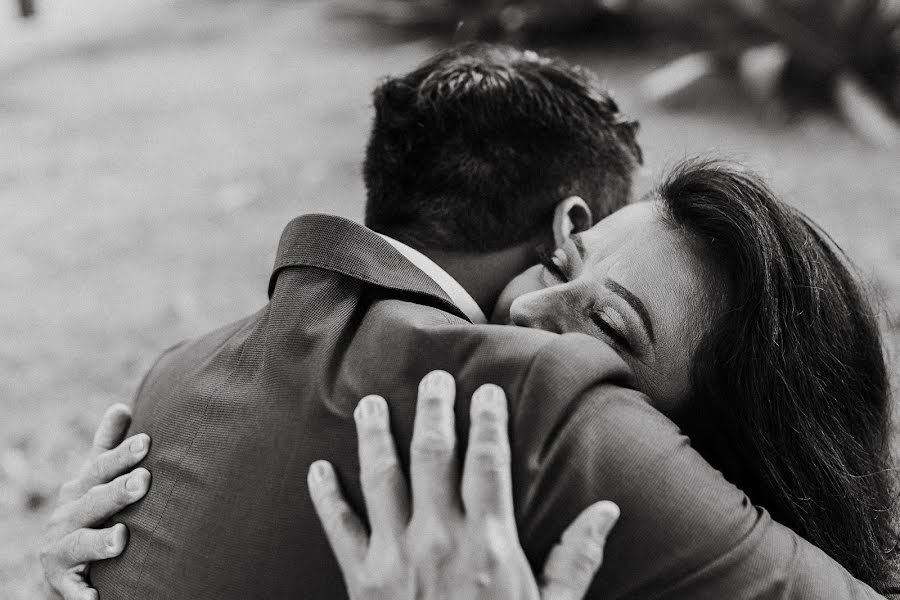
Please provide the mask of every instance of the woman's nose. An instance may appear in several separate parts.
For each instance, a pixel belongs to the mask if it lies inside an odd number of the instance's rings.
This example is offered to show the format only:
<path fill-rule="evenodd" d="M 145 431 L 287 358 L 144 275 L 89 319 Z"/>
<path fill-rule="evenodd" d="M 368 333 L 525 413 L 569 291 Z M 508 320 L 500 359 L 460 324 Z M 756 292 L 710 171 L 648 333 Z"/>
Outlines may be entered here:
<path fill-rule="evenodd" d="M 553 290 L 547 290 L 521 296 L 514 301 L 510 307 L 510 319 L 514 325 L 558 333 L 562 333 L 569 330 L 565 326 L 567 312 L 563 295 Z"/>

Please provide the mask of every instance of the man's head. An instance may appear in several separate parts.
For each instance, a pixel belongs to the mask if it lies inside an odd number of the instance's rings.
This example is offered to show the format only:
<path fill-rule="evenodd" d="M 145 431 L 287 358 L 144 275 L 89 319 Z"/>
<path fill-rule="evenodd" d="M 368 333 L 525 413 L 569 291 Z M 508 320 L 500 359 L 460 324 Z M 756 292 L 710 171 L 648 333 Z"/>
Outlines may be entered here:
<path fill-rule="evenodd" d="M 635 136 L 637 123 L 622 118 L 615 103 L 599 86 L 596 78 L 586 70 L 508 47 L 482 44 L 468 44 L 441 52 L 407 75 L 387 79 L 374 91 L 375 119 L 367 150 L 364 173 L 367 190 L 366 225 L 423 250 L 474 253 L 502 250 L 550 235 L 558 205 L 569 197 L 583 198 L 591 214 L 574 215 L 583 227 L 623 206 L 629 198 L 633 170 L 643 160 Z"/>

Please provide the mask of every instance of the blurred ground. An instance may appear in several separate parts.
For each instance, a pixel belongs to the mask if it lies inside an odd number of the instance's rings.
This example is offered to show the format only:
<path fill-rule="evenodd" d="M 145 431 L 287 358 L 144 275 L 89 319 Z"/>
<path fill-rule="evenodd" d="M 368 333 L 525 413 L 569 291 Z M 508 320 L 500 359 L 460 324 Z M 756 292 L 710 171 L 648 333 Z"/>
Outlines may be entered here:
<path fill-rule="evenodd" d="M 380 75 L 406 70 L 435 49 L 430 43 L 391 39 L 358 23 L 334 22 L 323 2 L 148 1 L 119 3 L 117 20 L 84 18 L 80 35 L 67 35 L 64 24 L 37 42 L 0 17 L 0 386 L 0 597 L 12 600 L 36 597 L 27 591 L 37 533 L 57 484 L 76 467 L 104 406 L 129 398 L 154 357 L 166 346 L 254 311 L 266 301 L 266 283 L 281 227 L 296 214 L 319 211 L 360 218 L 363 197 L 359 169 L 369 121 L 368 93 Z M 889 337 L 897 347 L 900 310 L 900 152 L 870 149 L 825 117 L 811 117 L 785 127 L 769 125 L 732 90 L 713 90 L 714 102 L 670 113 L 641 101 L 637 84 L 661 59 L 647 52 L 583 50 L 564 53 L 599 70 L 624 108 L 640 118 L 647 165 L 638 188 L 645 190 L 665 166 L 692 153 L 721 154 L 751 163 L 774 181 L 775 188 L 818 220 L 854 258 L 882 301 Z M 87 10 L 95 1 L 73 4 Z"/>

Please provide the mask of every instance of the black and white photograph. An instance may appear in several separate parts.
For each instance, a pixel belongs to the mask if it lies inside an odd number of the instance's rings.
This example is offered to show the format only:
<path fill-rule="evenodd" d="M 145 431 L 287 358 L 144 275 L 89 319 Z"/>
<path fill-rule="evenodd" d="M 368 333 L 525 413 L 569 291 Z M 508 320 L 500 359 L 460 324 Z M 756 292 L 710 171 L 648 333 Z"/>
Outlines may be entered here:
<path fill-rule="evenodd" d="M 6 0 L 0 18 L 0 600 L 900 600 L 900 0 Z"/>

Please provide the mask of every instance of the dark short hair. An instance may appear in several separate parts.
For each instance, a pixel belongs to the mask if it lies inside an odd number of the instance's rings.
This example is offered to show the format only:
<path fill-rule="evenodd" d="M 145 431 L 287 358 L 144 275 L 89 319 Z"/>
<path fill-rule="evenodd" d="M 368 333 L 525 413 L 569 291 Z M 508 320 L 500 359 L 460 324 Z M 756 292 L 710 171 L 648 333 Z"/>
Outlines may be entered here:
<path fill-rule="evenodd" d="M 692 361 L 691 397 L 681 423 L 699 451 L 757 504 L 833 557 L 855 576 L 878 589 L 886 584 L 898 538 L 894 510 L 894 482 L 890 465 L 890 391 L 885 356 L 875 314 L 841 250 L 824 232 L 797 210 L 778 200 L 760 178 L 738 167 L 721 162 L 695 161 L 679 165 L 659 189 L 666 219 L 716 262 L 727 276 L 726 309 L 701 341 Z"/>
<path fill-rule="evenodd" d="M 637 124 L 622 117 L 615 102 L 600 88 L 595 77 L 586 70 L 508 47 L 478 43 L 461 45 L 438 54 L 407 75 L 386 79 L 374 92 L 375 117 L 365 158 L 364 175 L 367 191 L 366 226 L 417 246 L 454 251 L 488 251 L 506 248 L 535 238 L 542 230 L 558 202 L 571 194 L 583 197 L 599 219 L 624 205 L 629 199 L 633 169 L 643 160 L 635 136 Z"/>

